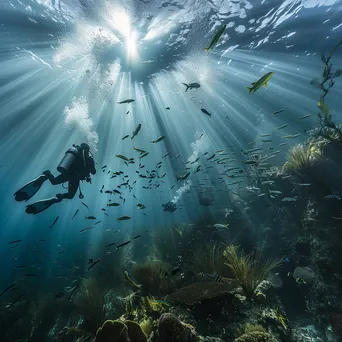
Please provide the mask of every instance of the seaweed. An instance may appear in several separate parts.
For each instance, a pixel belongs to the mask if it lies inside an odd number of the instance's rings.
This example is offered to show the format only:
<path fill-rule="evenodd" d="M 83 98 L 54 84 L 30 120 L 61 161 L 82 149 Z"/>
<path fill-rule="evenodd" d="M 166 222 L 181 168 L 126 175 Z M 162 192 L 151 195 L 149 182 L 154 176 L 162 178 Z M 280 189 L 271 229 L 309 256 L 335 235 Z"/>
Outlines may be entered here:
<path fill-rule="evenodd" d="M 150 336 L 155 329 L 154 321 L 153 320 L 149 318 L 146 318 L 142 320 L 139 324 L 142 330 L 148 338 Z"/>
<path fill-rule="evenodd" d="M 134 278 L 141 285 L 141 291 L 143 295 L 147 295 L 160 296 L 170 293 L 175 287 L 175 283 L 168 277 L 166 275 L 171 273 L 171 265 L 165 262 L 158 260 L 151 260 L 153 261 L 148 261 L 142 264 L 136 264 L 132 271 Z"/>
<path fill-rule="evenodd" d="M 166 227 L 154 233 L 153 240 L 154 253 L 157 258 L 161 260 L 173 263 L 177 262 L 178 258 L 178 255 L 182 254 L 188 241 L 191 241 L 192 233 L 192 228 L 184 224 L 178 225 L 180 226 L 170 228 Z"/>
<path fill-rule="evenodd" d="M 342 44 L 342 40 L 338 42 L 328 55 L 324 54 L 321 55 L 321 59 L 324 65 L 324 69 L 322 74 L 322 78 L 321 82 L 314 80 L 311 81 L 311 84 L 318 86 L 321 91 L 320 98 L 317 104 L 320 111 L 318 115 L 320 126 L 318 131 L 318 135 L 330 140 L 329 134 L 326 134 L 325 129 L 328 128 L 334 131 L 338 134 L 341 139 L 342 144 L 342 130 L 332 121 L 332 117 L 330 109 L 325 102 L 325 98 L 328 94 L 330 89 L 334 86 L 335 82 L 334 79 L 342 75 L 342 70 L 340 69 L 333 71 L 333 65 L 331 60 L 335 52 Z"/>
<path fill-rule="evenodd" d="M 189 270 L 196 275 L 201 272 L 211 274 L 218 274 L 222 276 L 229 275 L 225 266 L 222 254 L 223 250 L 223 246 L 213 242 L 209 242 L 191 251 L 192 254 L 191 261 L 188 265 Z"/>
<path fill-rule="evenodd" d="M 132 259 L 130 255 L 131 251 L 130 249 L 116 249 L 109 254 L 105 254 L 98 266 L 94 269 L 95 273 L 94 277 L 95 277 L 100 287 L 107 289 L 114 289 L 118 291 L 121 290 L 124 285 L 124 280 L 122 276 L 128 261 Z M 106 244 L 113 241 L 111 240 L 105 239 L 103 243 Z"/>
<path fill-rule="evenodd" d="M 161 314 L 169 309 L 169 304 L 166 302 L 162 300 L 157 300 L 152 296 L 148 296 L 150 297 L 142 297 L 141 300 L 141 309 L 144 313 L 144 317 L 149 317 L 153 319 L 159 318 Z"/>
<path fill-rule="evenodd" d="M 236 279 L 239 280 L 241 287 L 242 287 L 247 298 L 251 298 L 252 297 L 257 286 L 265 279 L 266 279 L 270 271 L 275 268 L 282 264 L 283 259 L 272 259 L 270 258 L 262 261 L 261 254 L 259 251 L 248 253 L 250 254 L 238 254 L 238 246 L 230 245 L 225 248 L 223 255 L 225 259 L 225 263 L 232 271 Z"/>
<path fill-rule="evenodd" d="M 296 145 L 289 150 L 287 157 L 287 161 L 283 167 L 284 171 L 300 176 L 309 173 L 310 171 L 320 159 L 322 155 L 322 153 L 318 146 L 312 143 L 307 147 L 301 144 Z"/>
<path fill-rule="evenodd" d="M 104 318 L 104 293 L 102 289 L 98 286 L 98 283 L 95 279 L 92 278 L 88 279 L 83 279 L 80 290 L 80 296 L 77 303 L 79 309 L 84 319 L 84 321 L 81 327 L 83 329 L 90 332 L 95 333 L 99 325 L 103 322 Z"/>

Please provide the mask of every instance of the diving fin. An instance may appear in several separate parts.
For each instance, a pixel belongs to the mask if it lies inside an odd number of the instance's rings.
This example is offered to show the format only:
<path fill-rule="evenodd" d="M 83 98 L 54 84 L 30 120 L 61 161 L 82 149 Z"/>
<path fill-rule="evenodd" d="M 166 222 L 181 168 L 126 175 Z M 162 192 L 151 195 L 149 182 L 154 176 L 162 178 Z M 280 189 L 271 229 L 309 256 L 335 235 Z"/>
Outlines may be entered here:
<path fill-rule="evenodd" d="M 29 182 L 14 194 L 16 202 L 17 201 L 26 201 L 33 197 L 40 188 L 44 182 L 48 179 L 46 175 L 42 174 L 35 179 Z"/>
<path fill-rule="evenodd" d="M 35 215 L 47 209 L 52 205 L 54 204 L 62 201 L 63 200 L 57 197 L 51 197 L 53 198 L 45 199 L 41 200 L 33 203 L 27 206 L 26 207 L 26 213 Z"/>

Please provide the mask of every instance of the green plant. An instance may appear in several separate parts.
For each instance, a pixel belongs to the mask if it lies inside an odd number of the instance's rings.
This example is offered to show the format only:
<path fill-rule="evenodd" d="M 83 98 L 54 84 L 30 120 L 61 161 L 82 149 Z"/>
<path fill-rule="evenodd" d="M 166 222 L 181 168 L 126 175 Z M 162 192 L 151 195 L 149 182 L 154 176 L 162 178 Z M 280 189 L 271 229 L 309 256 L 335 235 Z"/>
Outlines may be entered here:
<path fill-rule="evenodd" d="M 155 328 L 153 322 L 153 320 L 149 318 L 145 318 L 139 323 L 142 330 L 145 334 L 146 336 L 150 336 Z"/>
<path fill-rule="evenodd" d="M 98 283 L 101 288 L 110 289 L 115 289 L 119 291 L 124 287 L 124 280 L 122 276 L 125 270 L 128 261 L 131 260 L 131 249 L 123 249 L 114 250 L 104 255 L 101 261 L 95 269 L 94 267 L 94 276 Z M 103 244 L 105 245 L 113 242 L 112 240 L 104 237 Z"/>
<path fill-rule="evenodd" d="M 97 281 L 91 278 L 89 279 L 83 279 L 80 290 L 80 295 L 77 304 L 80 311 L 84 319 L 82 329 L 91 332 L 96 332 L 98 326 L 103 322 L 104 318 L 104 294 L 102 289 L 98 285 Z"/>
<path fill-rule="evenodd" d="M 337 133 L 339 137 L 338 142 L 340 144 L 342 144 L 342 132 L 341 128 L 332 121 L 332 117 L 330 109 L 325 102 L 325 98 L 329 92 L 330 89 L 334 86 L 336 78 L 342 76 L 342 70 L 340 69 L 333 72 L 332 64 L 331 60 L 335 52 L 342 44 L 342 39 L 332 50 L 328 55 L 324 54 L 321 55 L 321 60 L 324 64 L 324 68 L 321 80 L 315 79 L 311 81 L 311 84 L 317 87 L 321 90 L 320 98 L 317 105 L 320 111 L 318 115 L 320 126 L 318 131 L 318 135 L 323 137 L 329 140 L 331 133 L 327 134 L 326 130 L 327 128 Z"/>
<path fill-rule="evenodd" d="M 129 295 L 130 296 L 125 297 L 125 314 L 129 317 L 134 317 L 135 315 L 135 311 L 133 299 L 133 296 Z M 133 294 L 134 296 L 134 293 Z"/>
<path fill-rule="evenodd" d="M 190 261 L 191 259 L 191 263 L 187 267 L 196 275 L 201 272 L 211 274 L 215 273 L 221 276 L 225 276 L 227 272 L 226 273 L 227 268 L 225 266 L 222 254 L 223 250 L 223 246 L 213 242 L 209 242 L 191 251 L 192 255 Z"/>
<path fill-rule="evenodd" d="M 161 300 L 157 300 L 152 296 L 148 296 L 150 297 L 142 297 L 141 300 L 141 309 L 147 314 L 149 314 L 153 312 L 157 312 L 161 313 L 167 310 L 169 306 L 167 303 Z"/>
<path fill-rule="evenodd" d="M 277 307 L 275 310 L 274 308 L 274 312 L 275 314 L 277 319 L 284 329 L 285 330 L 289 329 L 288 328 L 288 322 L 285 316 L 281 314 L 281 313 Z"/>
<path fill-rule="evenodd" d="M 304 147 L 301 143 L 291 148 L 288 153 L 287 161 L 284 165 L 284 170 L 291 173 L 298 174 L 302 174 L 308 172 L 314 165 L 317 160 L 321 157 L 321 153 L 319 149 L 315 144 L 311 144 L 307 147 Z"/>
<path fill-rule="evenodd" d="M 174 288 L 174 284 L 167 275 L 171 273 L 172 268 L 168 263 L 158 260 L 151 260 L 153 261 L 148 261 L 142 264 L 136 264 L 132 271 L 133 276 L 137 283 L 141 285 L 141 292 L 145 295 L 161 296 L 171 292 Z"/>
<path fill-rule="evenodd" d="M 169 262 L 172 264 L 178 261 L 178 255 L 183 255 L 186 249 L 188 241 L 192 241 L 192 235 L 193 233 L 192 228 L 185 224 L 178 225 L 180 226 L 170 228 L 168 227 L 164 227 L 156 232 L 154 233 L 153 240 L 154 253 L 157 258 L 161 260 Z"/>
<path fill-rule="evenodd" d="M 238 246 L 230 245 L 225 248 L 223 255 L 225 260 L 225 264 L 230 268 L 234 275 L 237 280 L 239 280 L 241 287 L 242 287 L 247 298 L 251 298 L 252 297 L 257 286 L 265 279 L 266 279 L 270 271 L 276 267 L 282 264 L 282 259 L 272 259 L 262 260 L 260 251 L 252 252 L 249 254 L 238 253 Z"/>

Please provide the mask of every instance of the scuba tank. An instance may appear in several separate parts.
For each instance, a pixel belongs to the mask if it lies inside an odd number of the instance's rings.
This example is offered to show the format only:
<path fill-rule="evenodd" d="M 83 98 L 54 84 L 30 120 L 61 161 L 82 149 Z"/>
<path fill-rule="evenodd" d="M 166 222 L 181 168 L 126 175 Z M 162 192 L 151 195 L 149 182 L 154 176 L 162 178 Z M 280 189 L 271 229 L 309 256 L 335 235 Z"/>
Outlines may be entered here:
<path fill-rule="evenodd" d="M 76 147 L 72 147 L 67 150 L 63 158 L 59 164 L 57 168 L 58 171 L 63 174 L 68 172 L 71 166 L 77 157 L 79 153 L 79 151 Z"/>

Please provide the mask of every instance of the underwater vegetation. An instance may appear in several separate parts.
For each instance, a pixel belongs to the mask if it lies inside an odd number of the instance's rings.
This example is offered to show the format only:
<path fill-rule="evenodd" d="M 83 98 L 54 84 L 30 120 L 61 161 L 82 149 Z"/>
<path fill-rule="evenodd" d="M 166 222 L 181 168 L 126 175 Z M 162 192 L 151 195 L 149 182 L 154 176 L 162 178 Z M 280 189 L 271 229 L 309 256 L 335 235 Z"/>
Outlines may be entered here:
<path fill-rule="evenodd" d="M 321 57 L 324 67 L 321 79 L 312 79 L 311 84 L 322 91 L 318 103 L 317 101 L 319 126 L 309 131 L 309 138 L 306 144 L 298 144 L 294 146 L 288 151 L 287 160 L 283 167 L 284 172 L 298 177 L 304 179 L 319 179 L 319 173 L 322 168 L 322 163 L 329 159 L 333 160 L 336 159 L 336 155 L 340 153 L 342 146 L 342 129 L 340 125 L 335 123 L 332 118 L 331 110 L 326 103 L 326 97 L 335 83 L 335 79 L 342 76 L 342 69 L 333 71 L 332 57 L 338 48 L 342 45 L 341 40 L 332 50 L 328 55 L 322 54 Z"/>
<path fill-rule="evenodd" d="M 314 167 L 316 167 L 317 163 L 320 162 L 320 158 L 322 154 L 318 146 L 314 144 L 307 146 L 302 145 L 304 144 L 298 144 L 291 148 L 288 153 L 287 160 L 283 167 L 285 172 L 296 175 L 300 177 L 311 172 Z"/>
<path fill-rule="evenodd" d="M 172 265 L 179 263 L 179 255 L 183 255 L 188 263 L 192 256 L 191 251 L 194 251 L 206 245 L 207 241 L 214 241 L 212 232 L 213 218 L 201 216 L 196 219 L 194 223 L 190 224 L 182 223 L 173 227 L 163 227 L 155 232 L 153 234 L 153 249 L 151 254 L 157 259 L 165 261 Z"/>
<path fill-rule="evenodd" d="M 187 247 L 193 240 L 193 232 L 192 228 L 185 224 L 182 224 L 176 227 L 163 227 L 163 229 L 160 229 L 153 233 L 153 241 L 154 253 L 157 259 L 163 260 L 171 264 L 175 264 L 178 260 L 178 255 L 183 255 Z"/>
<path fill-rule="evenodd" d="M 342 44 L 342 40 L 336 44 L 329 54 L 322 54 L 321 59 L 324 65 L 324 69 L 322 75 L 322 80 L 313 79 L 310 83 L 317 87 L 322 91 L 317 105 L 320 110 L 320 114 L 319 112 L 318 115 L 320 122 L 321 129 L 325 127 L 332 128 L 336 133 L 341 133 L 341 131 L 332 120 L 332 116 L 329 108 L 325 102 L 325 98 L 328 94 L 330 89 L 334 86 L 335 82 L 335 78 L 342 76 L 342 71 L 340 68 L 334 72 L 333 71 L 331 59 L 336 51 Z M 321 130 L 320 132 L 324 136 Z"/>
<path fill-rule="evenodd" d="M 143 311 L 147 316 L 156 313 L 158 314 L 158 318 L 164 311 L 168 310 L 169 306 L 170 305 L 166 302 L 162 300 L 157 300 L 152 296 L 147 297 L 147 296 L 141 298 L 141 308 Z"/>
<path fill-rule="evenodd" d="M 166 276 L 171 273 L 172 269 L 171 265 L 166 262 L 159 260 L 151 260 L 141 264 L 137 264 L 133 267 L 132 272 L 134 278 L 139 285 L 141 285 L 141 289 L 142 295 L 150 295 L 160 297 L 165 295 L 173 291 L 176 287 L 176 282 Z"/>
<path fill-rule="evenodd" d="M 96 332 L 99 325 L 103 322 L 105 313 L 104 308 L 104 293 L 103 289 L 99 287 L 97 280 L 91 278 L 89 279 L 83 279 L 82 282 L 78 299 L 77 300 L 77 306 L 84 320 L 82 324 L 81 323 L 81 328 L 87 331 L 92 332 Z"/>
<path fill-rule="evenodd" d="M 119 289 L 124 286 L 124 280 L 122 275 L 125 270 L 127 263 L 130 259 L 130 249 L 120 249 L 115 251 L 111 254 L 107 254 L 101 261 L 97 269 L 93 270 L 96 272 L 94 276 L 98 282 L 99 287 L 110 289 Z M 109 240 L 105 240 L 103 244 L 107 244 Z"/>
<path fill-rule="evenodd" d="M 263 260 L 260 252 L 258 251 L 245 254 L 238 252 L 238 246 L 230 245 L 225 248 L 223 253 L 225 264 L 230 268 L 233 273 L 235 278 L 240 282 L 241 287 L 242 287 L 247 298 L 251 298 L 253 296 L 254 292 L 257 287 L 269 274 L 273 269 L 281 265 L 283 259 L 270 259 Z"/>
<path fill-rule="evenodd" d="M 189 265 L 187 265 L 190 271 L 196 276 L 201 272 L 209 274 L 216 274 L 222 276 L 229 276 L 229 272 L 228 272 L 224 262 L 223 255 L 223 245 L 212 241 L 210 241 L 198 247 L 195 249 L 191 249 L 192 256 L 190 258 Z"/>

